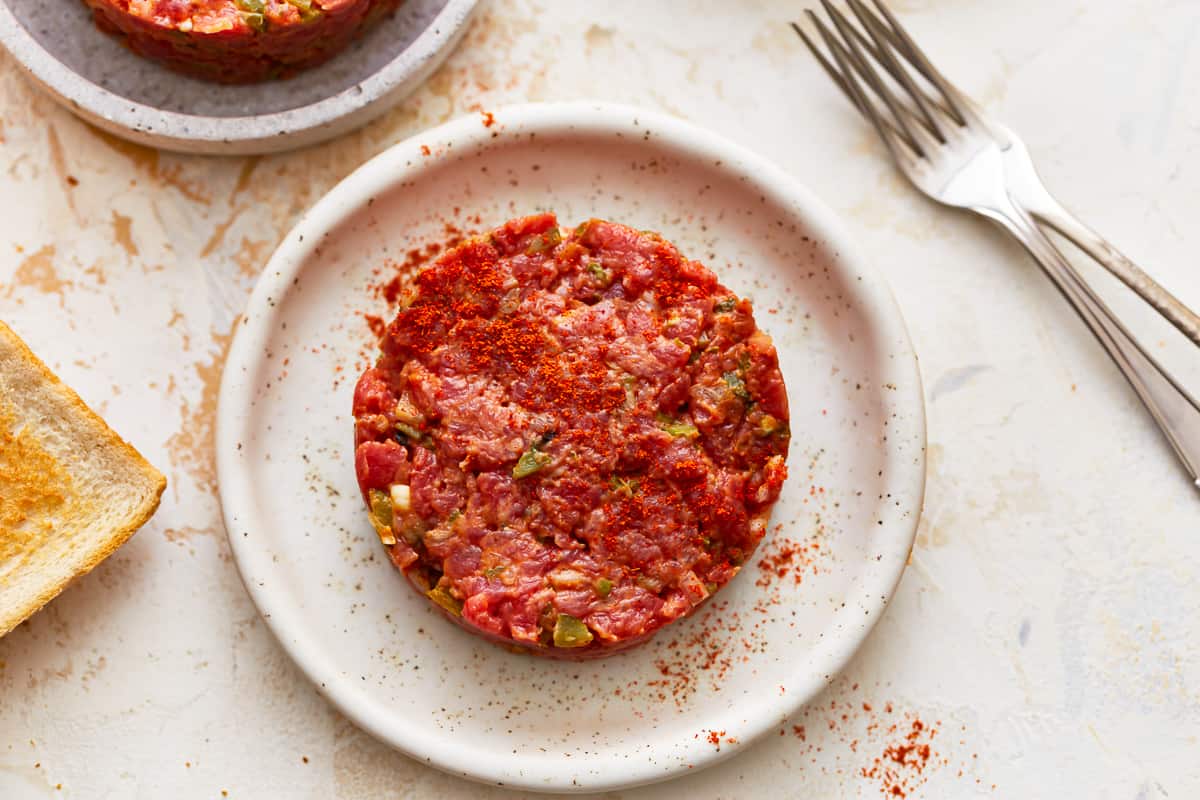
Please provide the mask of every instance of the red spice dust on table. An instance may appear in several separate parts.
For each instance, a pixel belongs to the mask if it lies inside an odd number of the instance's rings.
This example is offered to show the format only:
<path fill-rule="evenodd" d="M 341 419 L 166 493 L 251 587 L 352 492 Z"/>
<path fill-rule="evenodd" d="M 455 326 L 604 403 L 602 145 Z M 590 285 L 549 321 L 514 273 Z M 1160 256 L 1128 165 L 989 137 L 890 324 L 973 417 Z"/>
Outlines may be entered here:
<path fill-rule="evenodd" d="M 939 776 L 939 786 L 947 780 L 970 781 L 977 787 L 984 787 L 976 754 L 959 761 L 955 774 L 948 773 L 952 759 L 944 750 L 953 747 L 942 721 L 911 710 L 898 709 L 892 702 L 874 703 L 864 697 L 858 684 L 839 679 L 829 691 L 835 698 L 807 706 L 799 715 L 804 722 L 779 729 L 779 736 L 795 738 L 799 755 L 806 756 L 812 768 L 865 782 L 883 798 L 916 798 L 932 777 Z M 966 726 L 959 726 L 958 750 L 966 747 Z"/>
<path fill-rule="evenodd" d="M 906 720 L 906 725 L 894 725 L 889 728 L 889 733 L 900 738 L 887 745 L 880 756 L 876 756 L 870 766 L 861 769 L 862 777 L 878 780 L 886 792 L 897 797 L 905 797 L 923 776 L 928 766 L 936 761 L 930 744 L 937 732 L 937 728 L 928 726 L 919 718 Z"/>

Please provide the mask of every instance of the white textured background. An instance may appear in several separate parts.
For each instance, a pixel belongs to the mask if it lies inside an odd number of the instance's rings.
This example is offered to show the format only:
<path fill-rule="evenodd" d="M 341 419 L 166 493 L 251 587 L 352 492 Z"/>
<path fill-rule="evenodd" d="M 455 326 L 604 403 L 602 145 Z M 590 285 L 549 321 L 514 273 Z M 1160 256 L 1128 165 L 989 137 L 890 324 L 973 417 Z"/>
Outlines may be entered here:
<path fill-rule="evenodd" d="M 922 360 L 930 420 L 928 505 L 912 561 L 890 611 L 849 669 L 795 721 L 805 739 L 789 728 L 715 769 L 656 787 L 619 793 L 623 798 L 884 797 L 887 784 L 870 767 L 916 718 L 937 726 L 924 770 L 898 769 L 910 797 L 1191 798 L 1200 792 L 1200 501 L 1129 389 L 1022 251 L 987 226 L 918 199 L 889 169 L 877 144 L 783 25 L 803 2 L 614 2 L 489 0 L 460 50 L 409 103 L 361 132 L 320 147 L 276 157 L 214 160 L 167 155 L 123 143 L 84 125 L 32 89 L 11 61 L 0 56 L 0 316 L 171 480 L 159 514 L 116 555 L 0 643 L 0 798 L 111 797 L 515 798 L 445 776 L 393 753 L 361 733 L 317 697 L 260 623 L 231 563 L 213 487 L 212 426 L 220 369 L 232 325 L 264 260 L 301 211 L 363 160 L 425 126 L 512 101 L 599 98 L 659 108 L 715 129 L 783 164 L 843 214 L 895 288 Z M 1200 4 L 1192 0 L 896 0 L 893 5 L 946 73 L 1025 136 L 1048 184 L 1068 204 L 1192 306 L 1200 306 L 1200 58 Z M 1120 302 L 1172 366 L 1200 393 L 1200 358 L 1137 306 Z"/>

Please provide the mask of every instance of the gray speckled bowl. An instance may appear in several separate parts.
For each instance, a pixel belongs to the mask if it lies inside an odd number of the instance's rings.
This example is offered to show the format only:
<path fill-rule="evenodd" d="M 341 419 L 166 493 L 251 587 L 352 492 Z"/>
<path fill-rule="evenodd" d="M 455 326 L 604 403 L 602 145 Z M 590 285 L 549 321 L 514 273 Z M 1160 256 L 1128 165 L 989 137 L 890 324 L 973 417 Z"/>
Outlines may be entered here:
<path fill-rule="evenodd" d="M 0 0 L 0 42 L 40 85 L 72 111 L 101 128 L 138 143 L 187 153 L 236 154 L 267 153 L 312 144 L 347 132 L 386 111 L 406 96 L 439 65 L 461 36 L 478 2 L 474 0 L 406 0 L 399 10 L 335 58 L 292 79 L 244 86 L 222 86 L 176 74 L 136 55 L 96 28 L 86 7 L 76 0 Z"/>

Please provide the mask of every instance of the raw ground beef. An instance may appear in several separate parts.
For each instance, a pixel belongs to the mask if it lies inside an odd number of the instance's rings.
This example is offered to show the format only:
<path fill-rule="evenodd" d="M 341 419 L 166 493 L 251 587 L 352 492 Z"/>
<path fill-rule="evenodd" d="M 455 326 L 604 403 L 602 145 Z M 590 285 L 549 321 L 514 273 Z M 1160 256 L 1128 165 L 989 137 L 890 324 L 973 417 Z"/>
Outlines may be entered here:
<path fill-rule="evenodd" d="M 564 231 L 551 214 L 520 218 L 451 250 L 417 276 L 383 337 L 381 357 L 358 381 L 354 402 L 357 477 L 374 523 L 393 561 L 418 589 L 471 631 L 544 654 L 577 658 L 603 655 L 643 640 L 664 625 L 689 613 L 731 579 L 758 546 L 785 478 L 789 433 L 787 395 L 771 340 L 756 327 L 749 301 L 736 299 L 705 266 L 685 258 L 659 235 L 596 219 Z"/>

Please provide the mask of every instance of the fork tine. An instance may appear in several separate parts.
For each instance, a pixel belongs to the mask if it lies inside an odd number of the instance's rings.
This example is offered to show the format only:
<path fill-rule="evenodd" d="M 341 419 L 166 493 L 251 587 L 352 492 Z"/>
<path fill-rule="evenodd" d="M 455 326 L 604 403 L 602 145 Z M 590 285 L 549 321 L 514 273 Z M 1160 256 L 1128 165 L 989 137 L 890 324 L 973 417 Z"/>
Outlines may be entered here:
<path fill-rule="evenodd" d="M 850 89 L 838 68 L 827 59 L 820 49 L 796 22 L 791 22 L 790 25 L 799 36 L 824 70 L 835 83 L 854 107 L 861 113 L 869 118 L 873 112 L 863 109 L 855 92 Z M 901 136 L 902 134 L 891 121 L 883 120 L 896 136 Z"/>
<path fill-rule="evenodd" d="M 929 130 L 940 143 L 945 143 L 946 139 L 940 127 L 935 120 L 926 102 L 926 94 L 916 86 L 907 70 L 898 62 L 886 37 L 886 28 L 878 18 L 858 0 L 848 0 L 849 6 L 876 44 L 875 53 L 876 57 L 902 86 L 918 108 Z"/>
<path fill-rule="evenodd" d="M 925 152 L 909 124 L 909 116 L 889 88 L 884 84 L 879 75 L 866 60 L 861 47 L 854 37 L 850 23 L 832 4 L 829 0 L 822 0 L 822 6 L 841 34 L 848 47 L 848 54 L 854 67 L 883 101 L 903 133 L 903 137 L 906 142 L 918 156 L 925 157 Z M 833 50 L 832 42 L 827 37 L 827 42 Z M 835 50 L 834 55 L 839 55 Z"/>
<path fill-rule="evenodd" d="M 887 22 L 896 40 L 897 48 L 916 69 L 935 87 L 945 100 L 960 125 L 967 125 L 967 104 L 958 90 L 940 73 L 899 22 L 882 0 L 871 0 L 874 6 Z"/>
<path fill-rule="evenodd" d="M 878 52 L 876 43 L 871 39 L 865 36 L 856 28 L 852 26 L 850 31 L 861 46 L 867 49 L 876 60 L 881 60 Z"/>
<path fill-rule="evenodd" d="M 837 63 L 844 81 L 838 81 L 852 97 L 856 106 L 873 124 L 884 143 L 897 161 L 903 163 L 911 157 L 911 152 L 903 149 L 903 134 L 882 117 L 875 105 L 868 100 L 864 91 L 855 75 L 855 71 L 848 61 L 850 57 L 837 41 L 833 34 L 811 9 L 805 9 L 806 13 L 826 44 L 833 58 Z"/>
<path fill-rule="evenodd" d="M 924 103 L 925 107 L 923 114 L 925 118 L 920 120 L 940 142 L 944 143 L 945 139 L 939 128 L 930 117 L 927 105 L 931 104 L 958 122 L 957 116 L 947 108 L 941 100 L 932 96 L 912 83 L 907 73 L 893 57 L 889 61 L 879 52 L 883 45 L 876 39 L 865 36 L 856 28 L 851 26 L 850 30 L 861 46 L 865 48 L 899 82 L 909 81 L 909 90 L 921 94 L 918 104 Z M 857 108 L 857 101 L 844 85 L 842 77 L 836 71 L 810 39 L 796 23 L 792 21 L 791 26 L 804 41 L 806 45 L 828 73 Z M 890 44 L 898 49 L 903 48 L 902 44 L 891 31 L 881 24 L 880 31 Z M 889 122 L 890 127 L 899 132 L 893 124 Z M 873 92 L 875 88 L 868 86 Z"/>
<path fill-rule="evenodd" d="M 840 72 L 828 61 L 815 44 L 797 23 L 791 21 L 790 25 L 803 41 L 809 50 L 829 76 L 858 110 L 863 113 L 868 113 L 861 106 L 859 101 L 854 92 L 850 90 Z"/>
<path fill-rule="evenodd" d="M 919 74 L 924 75 L 920 65 L 908 60 L 908 50 L 903 41 L 891 28 L 881 22 L 876 29 L 896 51 L 900 53 Z M 878 54 L 875 42 L 865 36 L 855 28 L 851 29 L 860 43 L 869 50 L 898 81 L 902 80 L 896 72 L 901 71 L 907 75 L 907 71 L 900 67 L 884 62 L 882 57 Z M 920 93 L 926 103 L 936 107 L 959 124 L 963 124 L 957 113 L 947 106 L 945 101 L 918 86 L 913 82 L 913 88 Z"/>
<path fill-rule="evenodd" d="M 961 126 L 967 125 L 969 116 L 975 118 L 970 101 L 941 75 L 915 43 L 881 0 L 872 0 L 879 13 L 873 12 L 859 1 L 854 11 L 872 36 L 868 37 L 852 25 L 846 26 L 853 39 L 873 57 L 913 98 L 921 113 L 915 118 L 941 142 L 946 141 L 939 125 L 931 125 L 932 109 L 936 108 Z M 859 102 L 845 86 L 841 77 L 801 28 L 794 22 L 790 24 L 826 71 L 857 108 Z M 884 41 L 927 81 L 933 92 L 916 85 L 903 65 L 890 56 Z M 871 26 L 866 23 L 861 12 L 865 12 L 877 25 Z M 868 83 L 868 88 L 874 93 L 874 86 Z M 888 122 L 889 126 L 896 130 L 895 126 Z"/>

